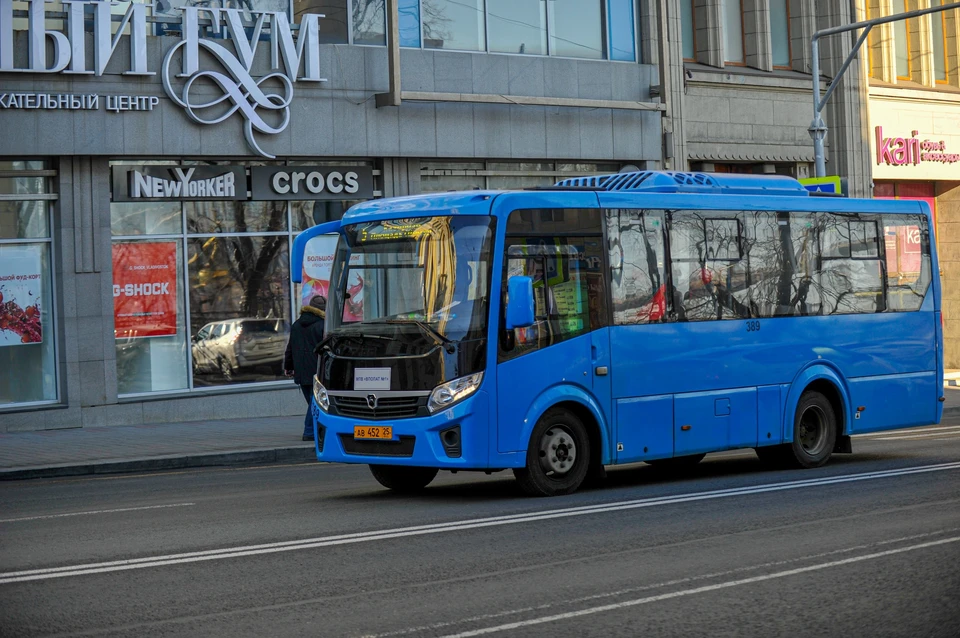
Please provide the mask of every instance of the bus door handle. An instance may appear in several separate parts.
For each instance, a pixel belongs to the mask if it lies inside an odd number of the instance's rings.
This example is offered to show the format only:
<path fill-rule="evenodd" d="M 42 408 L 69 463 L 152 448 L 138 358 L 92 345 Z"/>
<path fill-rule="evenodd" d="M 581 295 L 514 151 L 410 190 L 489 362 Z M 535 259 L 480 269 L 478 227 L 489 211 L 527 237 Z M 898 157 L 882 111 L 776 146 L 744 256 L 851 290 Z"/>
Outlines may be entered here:
<path fill-rule="evenodd" d="M 598 376 L 606 376 L 608 373 L 608 367 L 606 366 L 599 366 L 595 368 L 595 374 Z"/>

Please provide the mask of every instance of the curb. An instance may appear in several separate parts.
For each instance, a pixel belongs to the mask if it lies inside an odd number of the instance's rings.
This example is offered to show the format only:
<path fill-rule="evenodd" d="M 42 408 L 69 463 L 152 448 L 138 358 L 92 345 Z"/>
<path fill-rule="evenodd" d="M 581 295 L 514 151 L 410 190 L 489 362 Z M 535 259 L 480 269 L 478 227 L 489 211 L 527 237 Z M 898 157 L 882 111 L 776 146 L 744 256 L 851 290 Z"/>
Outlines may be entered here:
<path fill-rule="evenodd" d="M 176 455 L 119 461 L 98 461 L 85 463 L 6 469 L 0 470 L 0 481 L 124 473 L 207 467 L 294 463 L 316 460 L 315 447 L 301 447 L 223 452 L 192 455 Z"/>

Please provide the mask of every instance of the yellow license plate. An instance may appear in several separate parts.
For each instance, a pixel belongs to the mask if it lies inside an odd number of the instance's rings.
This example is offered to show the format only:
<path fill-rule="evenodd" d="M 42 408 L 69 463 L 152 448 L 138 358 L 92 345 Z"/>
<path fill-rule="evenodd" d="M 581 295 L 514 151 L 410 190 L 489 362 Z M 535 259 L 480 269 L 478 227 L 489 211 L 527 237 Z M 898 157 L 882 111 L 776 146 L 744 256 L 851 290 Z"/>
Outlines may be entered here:
<path fill-rule="evenodd" d="M 354 426 L 354 439 L 379 439 L 392 440 L 393 436 L 391 426 Z"/>

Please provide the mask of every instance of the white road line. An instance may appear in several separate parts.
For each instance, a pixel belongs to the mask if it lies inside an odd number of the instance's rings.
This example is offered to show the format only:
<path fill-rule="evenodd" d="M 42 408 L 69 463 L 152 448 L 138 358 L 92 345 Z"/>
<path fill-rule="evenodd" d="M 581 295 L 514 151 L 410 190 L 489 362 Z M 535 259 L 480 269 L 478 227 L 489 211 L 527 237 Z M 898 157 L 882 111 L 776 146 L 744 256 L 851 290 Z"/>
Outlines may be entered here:
<path fill-rule="evenodd" d="M 0 523 L 7 523 L 36 520 L 80 516 L 117 513 L 148 510 L 192 506 L 197 505 L 194 503 L 179 503 L 175 504 L 137 507 L 114 509 L 86 511 L 49 515 L 4 519 L 0 519 Z"/>
<path fill-rule="evenodd" d="M 442 622 L 383 633 L 366 635 L 362 638 L 391 638 L 410 634 L 429 633 L 433 634 L 450 627 L 559 607 L 568 607 L 575 604 L 618 597 L 643 591 L 647 591 L 729 576 L 774 567 L 814 560 L 857 551 L 862 551 L 884 546 L 960 531 L 960 528 L 950 528 L 931 532 L 918 534 L 804 556 L 759 564 L 739 567 L 722 571 L 698 575 L 592 595 L 546 603 L 532 607 L 518 608 Z"/>
<path fill-rule="evenodd" d="M 720 590 L 832 568 L 947 544 L 960 541 L 960 536 L 944 539 L 825 563 L 731 581 L 616 603 L 569 612 L 448 635 L 442 638 L 466 638 L 512 630 L 600 613 L 613 611 L 645 604 Z"/>
<path fill-rule="evenodd" d="M 960 469 L 960 462 L 948 463 L 866 473 L 837 476 L 642 499 L 467 520 L 296 540 L 96 563 L 0 573 L 0 585 L 12 583 L 165 566 L 231 558 L 243 557 L 400 538 L 549 520 L 724 498 L 903 476 Z"/>
<path fill-rule="evenodd" d="M 875 437 L 871 440 L 882 440 L 886 441 L 897 440 L 906 440 L 927 439 L 939 437 L 944 438 L 953 438 L 960 437 L 960 432 L 932 432 L 934 433 L 901 435 L 895 436 L 881 436 Z"/>
<path fill-rule="evenodd" d="M 945 434 L 953 432 L 960 433 L 960 426 L 939 426 L 935 427 L 911 428 L 906 428 L 861 434 L 854 435 L 854 438 L 863 438 L 880 436 L 899 435 L 906 435 L 932 433 L 938 432 Z"/>

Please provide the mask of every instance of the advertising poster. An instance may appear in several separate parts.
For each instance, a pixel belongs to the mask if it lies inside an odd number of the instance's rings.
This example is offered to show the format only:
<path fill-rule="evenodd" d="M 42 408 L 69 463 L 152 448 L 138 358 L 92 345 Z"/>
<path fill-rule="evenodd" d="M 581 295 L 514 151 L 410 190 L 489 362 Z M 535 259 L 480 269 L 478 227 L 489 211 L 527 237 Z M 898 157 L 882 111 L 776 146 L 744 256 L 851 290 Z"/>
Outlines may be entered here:
<path fill-rule="evenodd" d="M 168 242 L 116 243 L 112 245 L 115 334 L 117 338 L 127 338 L 173 336 L 177 334 L 177 241 Z"/>
<path fill-rule="evenodd" d="M 334 255 L 339 235 L 333 235 L 320 235 L 309 240 L 304 249 L 301 296 L 301 306 L 307 306 L 315 294 L 328 297 L 329 285 Z"/>
<path fill-rule="evenodd" d="M 42 246 L 28 246 L 7 246 L 0 249 L 0 347 L 13 345 L 42 343 L 41 315 L 42 283 Z"/>

